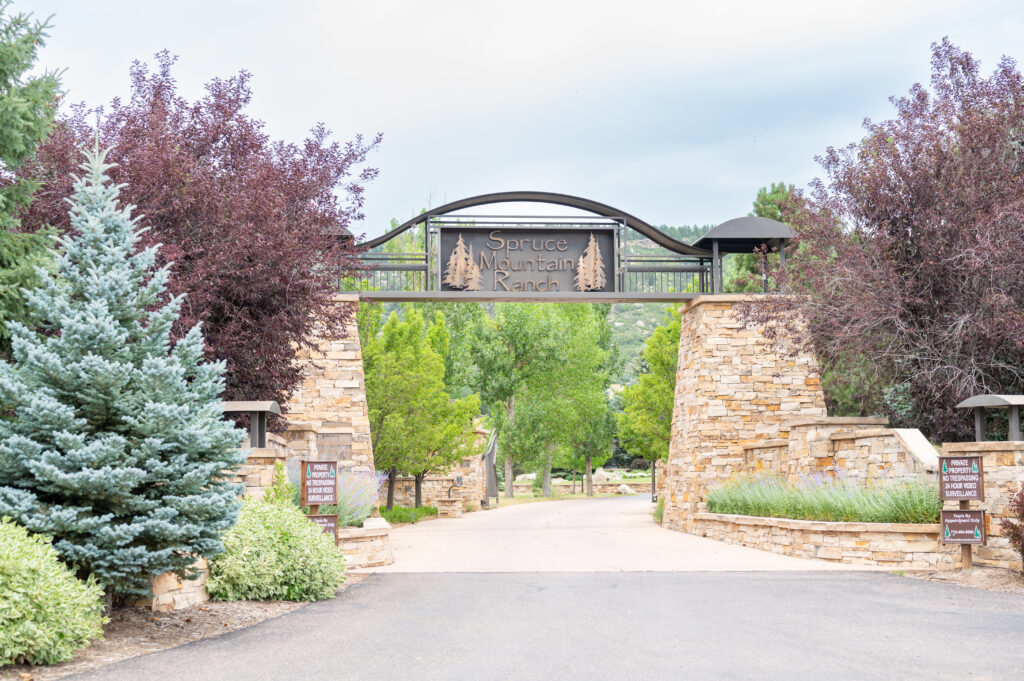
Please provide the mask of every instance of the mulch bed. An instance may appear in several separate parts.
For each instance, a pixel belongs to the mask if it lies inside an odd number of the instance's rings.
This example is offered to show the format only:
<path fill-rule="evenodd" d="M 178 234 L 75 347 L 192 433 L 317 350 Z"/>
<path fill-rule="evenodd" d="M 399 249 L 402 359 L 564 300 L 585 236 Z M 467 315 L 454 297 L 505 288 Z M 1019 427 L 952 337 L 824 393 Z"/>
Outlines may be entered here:
<path fill-rule="evenodd" d="M 144 608 L 127 607 L 114 609 L 104 630 L 105 638 L 80 651 L 71 662 L 48 666 L 10 665 L 0 668 L 0 681 L 47 681 L 90 670 L 132 657 L 148 654 L 244 628 L 301 608 L 306 603 L 286 601 L 251 601 L 217 602 L 210 601 L 188 609 L 167 613 L 156 613 Z M 365 579 L 366 574 L 348 573 L 345 584 L 339 593 Z"/>
<path fill-rule="evenodd" d="M 953 584 L 999 592 L 1018 594 L 1024 594 L 1024 576 L 1020 572 L 999 568 L 976 566 L 969 572 L 958 570 L 940 571 L 906 572 L 904 576 L 920 579 Z"/>

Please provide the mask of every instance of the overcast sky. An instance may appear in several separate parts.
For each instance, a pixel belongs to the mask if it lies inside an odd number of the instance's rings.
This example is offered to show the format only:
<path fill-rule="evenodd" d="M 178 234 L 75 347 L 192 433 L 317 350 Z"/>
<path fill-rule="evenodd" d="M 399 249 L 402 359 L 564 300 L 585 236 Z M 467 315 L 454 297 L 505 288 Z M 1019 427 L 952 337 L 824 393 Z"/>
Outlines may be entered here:
<path fill-rule="evenodd" d="M 128 93 L 128 64 L 165 48 L 180 57 L 175 73 L 184 95 L 198 97 L 206 80 L 246 69 L 253 74 L 254 101 L 248 113 L 264 121 L 271 136 L 298 142 L 315 122 L 323 121 L 340 140 L 383 132 L 383 146 L 371 158 L 381 175 L 367 190 L 366 221 L 352 231 L 380 235 L 393 217 L 403 221 L 422 209 L 485 192 L 531 189 L 575 194 L 609 204 L 654 224 L 715 224 L 748 212 L 757 187 L 781 180 L 803 186 L 820 172 L 813 156 L 858 139 L 864 117 L 887 118 L 893 110 L 886 99 L 929 77 L 929 45 L 945 35 L 980 58 L 989 73 L 1001 55 L 1024 59 L 1024 10 L 1020 2 L 785 1 L 736 2 L 512 0 L 305 1 L 219 0 L 15 0 L 14 10 L 54 16 L 52 33 L 40 59 L 44 67 L 66 69 L 62 80 L 70 101 L 97 105 Z"/>

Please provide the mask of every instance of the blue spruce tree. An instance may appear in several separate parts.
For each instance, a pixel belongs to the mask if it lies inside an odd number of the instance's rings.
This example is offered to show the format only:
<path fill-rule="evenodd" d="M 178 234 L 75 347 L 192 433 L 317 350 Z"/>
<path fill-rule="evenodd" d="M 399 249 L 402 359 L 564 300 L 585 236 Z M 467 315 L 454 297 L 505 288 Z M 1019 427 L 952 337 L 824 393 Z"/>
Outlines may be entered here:
<path fill-rule="evenodd" d="M 118 208 L 119 188 L 106 177 L 105 151 L 87 154 L 70 203 L 73 229 L 59 241 L 56 277 L 41 271 L 45 284 L 25 294 L 33 327 L 11 323 L 12 362 L 0 362 L 0 516 L 10 516 L 32 531 L 53 536 L 56 551 L 82 574 L 94 574 L 110 595 L 147 595 L 149 576 L 172 570 L 187 578 L 196 555 L 211 556 L 223 550 L 221 534 L 235 522 L 240 491 L 224 474 L 245 458 L 237 448 L 244 434 L 222 419 L 223 363 L 203 363 L 203 339 L 198 326 L 172 346 L 169 335 L 182 301 L 167 295 L 168 268 L 156 268 L 157 246 L 135 252 L 142 229 L 130 215 L 131 207 Z"/>

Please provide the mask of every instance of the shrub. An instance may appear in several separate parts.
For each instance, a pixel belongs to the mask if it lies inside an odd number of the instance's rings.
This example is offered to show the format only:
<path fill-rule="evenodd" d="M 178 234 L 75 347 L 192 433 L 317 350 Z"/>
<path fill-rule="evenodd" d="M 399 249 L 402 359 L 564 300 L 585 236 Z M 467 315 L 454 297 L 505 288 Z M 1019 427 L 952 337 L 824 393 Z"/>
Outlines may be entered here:
<path fill-rule="evenodd" d="M 1024 561 L 1024 484 L 1022 484 L 1020 490 L 1012 496 L 1007 506 L 1007 512 L 1012 514 L 1012 518 L 1004 518 L 1001 523 L 1003 537 L 1007 537 L 1012 548 L 1019 553 Z"/>
<path fill-rule="evenodd" d="M 653 518 L 656 523 L 660 525 L 662 522 L 664 510 L 665 503 L 665 499 L 663 496 L 658 498 L 656 507 L 653 513 Z"/>
<path fill-rule="evenodd" d="M 381 505 L 380 510 L 381 516 L 385 518 L 390 524 L 415 523 L 427 516 L 437 515 L 437 508 L 428 506 L 423 506 L 412 508 L 395 507 L 389 511 Z"/>
<path fill-rule="evenodd" d="M 306 518 L 302 511 L 290 501 L 290 496 L 277 500 L 275 495 L 268 495 L 269 499 L 257 500 L 247 499 L 242 507 L 238 522 L 224 537 L 225 552 L 210 559 L 210 577 L 207 587 L 211 597 L 217 600 L 284 600 L 307 601 L 331 599 L 346 577 L 343 554 L 331 537 Z"/>
<path fill-rule="evenodd" d="M 92 577 L 82 582 L 60 561 L 48 538 L 30 533 L 7 517 L 0 520 L 0 666 L 11 663 L 52 664 L 70 660 L 77 649 L 87 646 L 92 639 L 103 638 L 104 602 L 102 589 Z"/>
<path fill-rule="evenodd" d="M 360 473 L 349 471 L 339 471 L 337 475 L 337 484 L 338 504 L 333 506 L 320 506 L 320 514 L 338 514 L 338 526 L 360 526 L 365 519 L 369 516 L 378 500 L 381 486 L 385 477 L 384 475 Z"/>
<path fill-rule="evenodd" d="M 942 504 L 939 498 L 937 485 L 918 481 L 899 482 L 882 485 L 868 485 L 819 475 L 808 477 L 795 484 L 773 476 L 739 477 L 710 492 L 707 497 L 708 507 L 711 512 L 754 516 L 844 522 L 937 523 Z"/>

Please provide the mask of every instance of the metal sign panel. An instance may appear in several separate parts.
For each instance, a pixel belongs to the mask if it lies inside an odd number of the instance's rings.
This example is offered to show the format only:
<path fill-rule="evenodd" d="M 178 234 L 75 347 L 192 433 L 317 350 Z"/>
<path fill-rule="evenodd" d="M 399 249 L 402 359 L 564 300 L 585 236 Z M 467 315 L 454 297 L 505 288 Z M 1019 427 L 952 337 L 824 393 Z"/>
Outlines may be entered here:
<path fill-rule="evenodd" d="M 984 500 L 984 476 L 982 456 L 949 456 L 939 458 L 939 492 L 941 500 Z"/>
<path fill-rule="evenodd" d="M 338 537 L 338 515 L 334 514 L 328 515 L 308 515 L 308 519 L 316 524 L 326 533 L 332 536 L 336 544 Z"/>
<path fill-rule="evenodd" d="M 573 292 L 583 298 L 592 293 L 607 293 L 616 291 L 615 260 L 615 236 L 613 228 L 558 229 L 554 228 L 501 228 L 445 226 L 440 229 L 439 270 L 442 291 L 463 291 L 519 294 L 536 299 L 546 293 L 562 295 Z"/>
<path fill-rule="evenodd" d="M 984 545 L 986 540 L 985 529 L 985 511 L 979 510 L 942 510 L 941 518 L 940 541 L 947 544 L 963 544 Z"/>
<path fill-rule="evenodd" d="M 302 460 L 300 464 L 300 504 L 304 506 L 313 505 L 332 505 L 337 504 L 337 480 L 336 475 L 337 461 L 316 461 Z"/>

